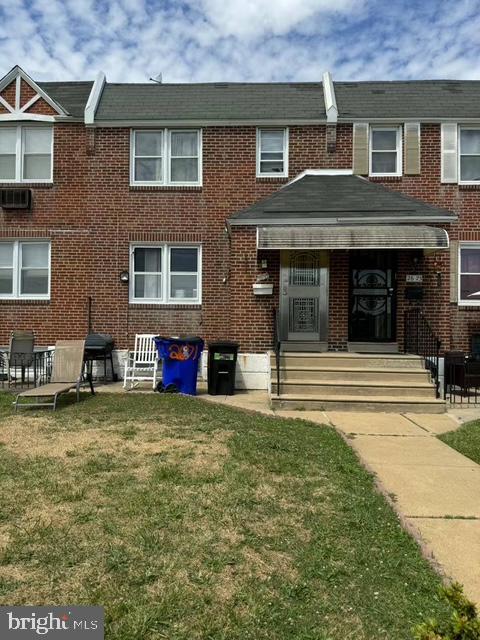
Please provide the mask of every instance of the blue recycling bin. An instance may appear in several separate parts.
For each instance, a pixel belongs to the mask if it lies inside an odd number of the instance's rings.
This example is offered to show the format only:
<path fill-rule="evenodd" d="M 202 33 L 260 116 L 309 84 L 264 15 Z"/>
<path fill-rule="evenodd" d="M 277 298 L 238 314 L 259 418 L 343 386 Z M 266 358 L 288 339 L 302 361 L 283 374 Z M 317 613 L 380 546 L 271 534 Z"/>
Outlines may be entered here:
<path fill-rule="evenodd" d="M 159 336 L 154 338 L 158 353 L 163 363 L 163 387 L 168 390 L 175 390 L 175 388 L 181 393 L 189 395 L 196 395 L 197 389 L 197 381 L 199 361 L 204 347 L 204 342 L 202 338 L 198 337 L 165 337 Z"/>

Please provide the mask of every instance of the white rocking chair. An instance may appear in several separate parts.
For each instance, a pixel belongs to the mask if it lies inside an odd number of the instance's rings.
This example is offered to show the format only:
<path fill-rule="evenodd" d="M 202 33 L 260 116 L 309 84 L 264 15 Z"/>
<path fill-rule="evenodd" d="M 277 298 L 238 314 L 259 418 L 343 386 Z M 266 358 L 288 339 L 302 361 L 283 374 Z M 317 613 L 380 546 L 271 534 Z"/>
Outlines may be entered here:
<path fill-rule="evenodd" d="M 158 370 L 158 353 L 153 338 L 156 336 L 148 334 L 137 334 L 135 338 L 135 343 L 134 350 L 128 352 L 125 364 L 123 388 L 131 390 L 142 381 L 151 381 L 154 391 L 156 387 Z"/>

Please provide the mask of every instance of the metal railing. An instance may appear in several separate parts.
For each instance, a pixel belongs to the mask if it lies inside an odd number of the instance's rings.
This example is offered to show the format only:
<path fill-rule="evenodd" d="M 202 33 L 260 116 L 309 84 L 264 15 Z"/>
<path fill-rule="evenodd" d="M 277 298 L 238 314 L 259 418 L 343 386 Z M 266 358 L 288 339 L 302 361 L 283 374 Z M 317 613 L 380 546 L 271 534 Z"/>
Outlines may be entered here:
<path fill-rule="evenodd" d="M 480 360 L 470 355 L 457 351 L 452 351 L 445 354 L 444 375 L 444 398 L 451 404 L 462 404 L 464 403 L 477 405 L 480 400 L 479 392 L 480 386 Z"/>
<path fill-rule="evenodd" d="M 281 351 L 280 324 L 280 316 L 278 308 L 273 308 L 273 332 L 274 338 L 273 343 L 273 347 L 275 355 L 276 368 L 277 388 L 277 396 L 280 396 L 280 355 Z"/>
<path fill-rule="evenodd" d="M 439 390 L 440 386 L 439 377 L 439 360 L 441 344 L 440 339 L 436 336 L 420 308 L 414 308 L 406 311 L 404 317 L 404 353 L 413 354 L 423 357 L 425 369 L 429 370 L 434 384 L 437 398 L 440 396 Z"/>
<path fill-rule="evenodd" d="M 7 352 L 0 352 L 0 388 L 7 389 L 23 389 L 35 387 L 48 383 L 51 377 L 53 351 L 49 350 L 41 350 L 30 353 L 16 353 L 11 355 Z"/>

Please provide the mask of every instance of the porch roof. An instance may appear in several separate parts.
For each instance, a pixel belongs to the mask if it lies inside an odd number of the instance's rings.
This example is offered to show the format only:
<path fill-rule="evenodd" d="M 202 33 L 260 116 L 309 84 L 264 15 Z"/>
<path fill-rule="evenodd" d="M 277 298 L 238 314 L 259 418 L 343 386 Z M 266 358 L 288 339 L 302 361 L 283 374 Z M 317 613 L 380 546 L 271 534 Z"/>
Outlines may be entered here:
<path fill-rule="evenodd" d="M 277 226 L 261 227 L 257 228 L 257 248 L 262 249 L 295 249 L 299 248 L 318 249 L 447 249 L 449 245 L 449 238 L 447 233 L 444 229 L 420 225 L 374 225 L 340 226 L 307 226 Z"/>
<path fill-rule="evenodd" d="M 230 225 L 283 225 L 287 224 L 316 225 L 381 223 L 414 222 L 453 222 L 458 218 L 455 214 L 445 209 L 439 208 L 392 190 L 346 171 L 329 173 L 312 170 L 302 174 L 268 197 L 233 215 L 229 218 Z"/>

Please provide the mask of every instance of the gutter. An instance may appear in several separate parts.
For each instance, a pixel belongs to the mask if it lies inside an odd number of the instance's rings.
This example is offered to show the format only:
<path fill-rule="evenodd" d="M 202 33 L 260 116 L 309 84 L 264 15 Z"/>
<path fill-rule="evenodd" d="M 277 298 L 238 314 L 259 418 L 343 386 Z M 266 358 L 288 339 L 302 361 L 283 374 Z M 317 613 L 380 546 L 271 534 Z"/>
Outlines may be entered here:
<path fill-rule="evenodd" d="M 377 217 L 362 217 L 361 219 L 343 218 L 323 218 L 319 219 L 310 217 L 306 218 L 287 218 L 280 220 L 264 219 L 260 218 L 252 219 L 229 219 L 226 223 L 230 226 L 315 226 L 322 226 L 345 225 L 345 226 L 362 225 L 369 223 L 389 224 L 408 223 L 412 222 L 417 223 L 451 223 L 458 220 L 458 216 L 437 216 L 427 217 L 423 216 L 395 217 L 375 216 Z"/>

